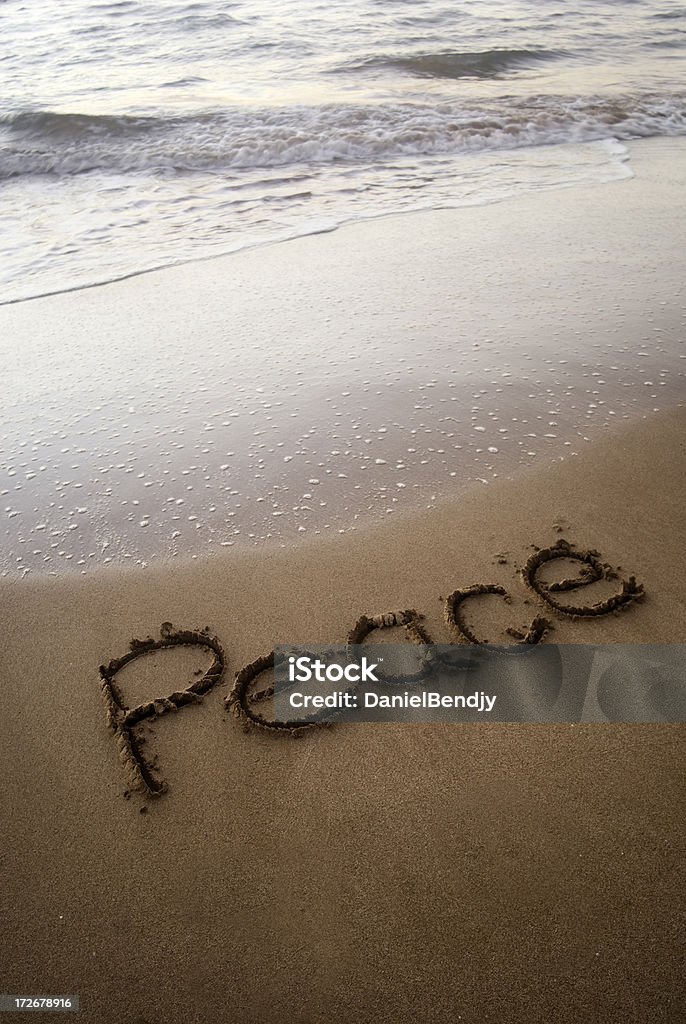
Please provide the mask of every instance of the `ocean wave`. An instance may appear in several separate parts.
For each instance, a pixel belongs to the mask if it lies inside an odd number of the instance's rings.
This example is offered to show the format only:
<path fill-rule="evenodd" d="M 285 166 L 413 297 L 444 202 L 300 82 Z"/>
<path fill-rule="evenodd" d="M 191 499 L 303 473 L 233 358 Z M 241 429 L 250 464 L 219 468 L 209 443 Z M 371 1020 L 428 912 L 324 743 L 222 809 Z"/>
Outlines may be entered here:
<path fill-rule="evenodd" d="M 429 78 L 452 79 L 469 78 L 473 79 L 498 78 L 510 72 L 533 68 L 537 65 L 569 56 L 565 51 L 550 50 L 504 49 L 493 49 L 479 52 L 445 52 L 403 56 L 376 56 L 342 66 L 336 70 L 348 72 L 365 71 L 389 68 L 420 77 Z"/>
<path fill-rule="evenodd" d="M 652 20 L 680 20 L 686 17 L 686 7 L 678 9 L 670 10 L 653 13 L 647 16 Z"/>
<path fill-rule="evenodd" d="M 587 142 L 612 137 L 622 140 L 659 135 L 686 135 L 686 94 L 584 98 L 552 96 L 504 100 L 478 107 L 456 103 L 416 104 L 298 106 L 255 109 L 239 108 L 189 117 L 94 116 L 30 110 L 0 117 L 0 178 L 34 175 L 70 176 L 95 170 L 123 174 L 191 173 L 196 172 L 224 174 L 271 167 L 380 163 L 399 157 L 444 155 L 552 144 Z"/>

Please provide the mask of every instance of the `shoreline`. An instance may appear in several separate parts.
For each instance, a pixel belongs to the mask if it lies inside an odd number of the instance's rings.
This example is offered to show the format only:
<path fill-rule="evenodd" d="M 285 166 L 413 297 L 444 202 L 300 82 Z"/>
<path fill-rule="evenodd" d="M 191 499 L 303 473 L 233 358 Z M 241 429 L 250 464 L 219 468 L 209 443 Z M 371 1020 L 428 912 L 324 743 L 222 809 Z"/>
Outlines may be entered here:
<path fill-rule="evenodd" d="M 264 541 L 289 544 L 317 531 L 333 533 L 429 506 L 458 492 L 515 474 L 530 461 L 550 463 L 590 445 L 614 425 L 683 403 L 685 389 L 681 290 L 683 254 L 679 246 L 683 174 L 673 156 L 686 150 L 684 140 L 660 139 L 633 145 L 631 180 L 522 198 L 491 206 L 405 215 L 217 259 L 193 270 L 164 270 L 154 277 L 0 310 L 6 366 L 8 431 L 0 471 L 6 517 L 3 571 L 57 572 L 126 560 L 140 564 L 161 555 L 202 557 L 218 546 L 252 548 Z M 522 273 L 521 251 L 527 251 L 527 274 Z"/>
<path fill-rule="evenodd" d="M 326 234 L 357 225 L 374 223 L 391 217 L 402 217 L 425 213 L 437 213 L 517 201 L 531 194 L 528 190 L 505 195 L 501 198 L 490 197 L 476 203 L 465 202 L 461 204 L 436 202 L 437 205 L 382 212 L 339 220 L 330 226 L 326 226 L 285 237 L 268 238 L 255 241 L 225 252 L 194 256 L 180 260 L 123 273 L 112 278 L 68 286 L 27 296 L 21 296 L 0 302 L 0 308 L 41 299 L 45 299 L 120 283 L 135 278 L 213 261 L 239 257 L 243 253 L 296 241 L 300 239 Z M 620 141 L 612 136 L 581 142 L 552 142 L 545 145 L 557 148 L 573 150 L 604 146 L 619 146 L 627 149 L 627 156 L 618 158 L 618 164 L 630 163 L 629 144 L 633 144 L 632 140 Z M 547 185 L 546 189 L 552 192 L 578 188 L 588 188 L 621 182 L 633 177 L 633 171 L 625 175 L 615 172 L 613 176 L 595 181 L 561 181 L 553 185 Z M 539 146 L 516 148 L 517 153 L 530 150 L 535 153 Z M 474 153 L 462 153 L 461 157 L 474 157 Z M 496 150 L 483 153 L 493 156 L 497 154 Z"/>

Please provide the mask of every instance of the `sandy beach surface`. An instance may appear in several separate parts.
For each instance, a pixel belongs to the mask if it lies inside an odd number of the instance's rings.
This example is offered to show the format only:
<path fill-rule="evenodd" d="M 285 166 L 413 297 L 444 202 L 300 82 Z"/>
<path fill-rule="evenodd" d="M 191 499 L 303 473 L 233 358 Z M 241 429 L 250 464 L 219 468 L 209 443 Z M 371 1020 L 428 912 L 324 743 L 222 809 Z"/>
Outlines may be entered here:
<path fill-rule="evenodd" d="M 505 628 L 528 623 L 537 609 L 518 572 L 533 549 L 560 539 L 598 550 L 623 579 L 632 574 L 645 586 L 646 600 L 618 614 L 580 622 L 556 615 L 550 640 L 580 643 L 686 641 L 684 526 L 686 415 L 683 409 L 683 312 L 677 293 L 683 282 L 683 209 L 671 205 L 683 181 L 683 146 L 637 146 L 636 180 L 540 197 L 540 221 L 531 216 L 534 199 L 499 206 L 501 238 L 529 226 L 507 253 L 517 343 L 525 354 L 529 253 L 545 245 L 556 289 L 545 302 L 573 322 L 581 278 L 628 310 L 621 336 L 632 352 L 643 351 L 643 311 L 654 310 L 660 350 L 644 360 L 651 382 L 664 370 L 669 400 L 637 400 L 631 414 L 602 424 L 581 444 L 573 400 L 564 405 L 565 438 L 574 438 L 575 457 L 557 450 L 525 467 L 513 458 L 506 472 L 387 517 L 370 517 L 344 533 L 309 530 L 296 544 L 261 543 L 133 566 L 113 565 L 87 573 L 9 575 L 0 582 L 3 623 L 0 705 L 3 840 L 0 852 L 1 989 L 19 994 L 79 993 L 82 1021 L 121 1024 L 200 1022 L 486 1022 L 516 1024 L 678 1021 L 684 1008 L 684 733 L 680 725 L 341 726 L 292 739 L 242 729 L 222 704 L 236 671 L 280 642 L 342 641 L 358 616 L 413 606 L 436 641 L 447 641 L 441 598 L 458 587 L 491 582 L 507 587 L 513 602 L 474 604 L 474 628 L 493 641 L 506 642 Z M 226 652 L 226 677 L 199 703 L 143 726 L 146 749 L 170 789 L 156 801 L 129 791 L 99 691 L 98 667 L 170 620 L 178 628 L 212 627 Z M 119 684 L 131 703 L 182 688 L 210 663 L 205 653 L 161 652 L 123 670 Z M 113 317 L 111 288 L 11 307 L 2 312 L 4 325 L 46 336 L 46 311 Z M 590 264 L 563 244 L 562 221 L 572 230 L 580 218 L 605 227 L 607 261 Z M 354 228 L 368 238 L 367 276 L 374 272 L 374 241 L 387 246 L 391 221 Z M 162 287 L 162 274 L 111 287 L 140 301 Z M 494 207 L 446 214 L 448 224 L 485 217 L 493 230 Z M 329 236 L 296 243 L 327 256 L 341 239 Z M 276 249 L 237 256 L 275 270 Z M 532 316 L 531 352 L 544 343 L 541 309 Z M 419 239 L 434 232 L 437 214 L 415 216 Z M 416 284 L 417 308 L 438 300 L 431 285 Z M 643 252 L 637 246 L 639 214 L 648 231 Z M 525 395 L 512 406 L 536 415 Z M 220 273 L 208 262 L 187 274 Z M 459 315 L 459 295 L 445 307 Z M 218 314 L 199 308 L 198 322 Z"/>

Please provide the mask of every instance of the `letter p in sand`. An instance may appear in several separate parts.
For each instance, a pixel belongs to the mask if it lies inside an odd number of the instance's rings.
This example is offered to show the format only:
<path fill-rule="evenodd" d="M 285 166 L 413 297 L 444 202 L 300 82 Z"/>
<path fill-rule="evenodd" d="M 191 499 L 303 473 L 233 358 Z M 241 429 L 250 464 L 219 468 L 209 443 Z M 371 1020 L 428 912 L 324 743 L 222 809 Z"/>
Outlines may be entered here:
<path fill-rule="evenodd" d="M 189 704 L 199 702 L 204 694 L 222 679 L 225 667 L 225 657 L 218 639 L 207 630 L 177 630 L 167 622 L 161 625 L 160 639 L 131 640 L 129 651 L 120 658 L 111 660 L 107 666 L 100 665 L 101 689 L 108 716 L 108 723 L 114 732 L 122 762 L 128 774 L 131 786 L 150 796 L 158 796 L 167 790 L 166 783 L 157 776 L 150 761 L 142 753 L 140 740 L 135 733 L 135 726 L 146 719 L 152 719 L 169 711 L 176 711 Z M 214 654 L 212 664 L 204 675 L 185 689 L 176 691 L 166 697 L 149 700 L 130 709 L 115 680 L 116 675 L 126 666 L 145 654 L 178 646 L 193 646 L 208 649 Z"/>

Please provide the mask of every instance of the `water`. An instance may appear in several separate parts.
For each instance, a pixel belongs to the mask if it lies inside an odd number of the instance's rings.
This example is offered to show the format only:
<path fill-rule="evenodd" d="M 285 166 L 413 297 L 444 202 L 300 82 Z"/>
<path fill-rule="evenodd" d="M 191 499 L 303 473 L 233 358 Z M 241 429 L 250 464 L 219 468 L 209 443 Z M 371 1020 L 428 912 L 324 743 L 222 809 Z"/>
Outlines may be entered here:
<path fill-rule="evenodd" d="M 438 208 L 488 202 L 526 191 L 622 178 L 630 174 L 622 142 L 639 137 L 686 133 L 686 7 L 676 2 L 529 2 L 353 0 L 337 6 L 308 0 L 233 2 L 86 2 L 82 0 L 6 0 L 0 7 L 3 46 L 0 109 L 0 302 L 11 302 L 303 234 L 331 230 L 348 221 L 421 208 Z"/>

